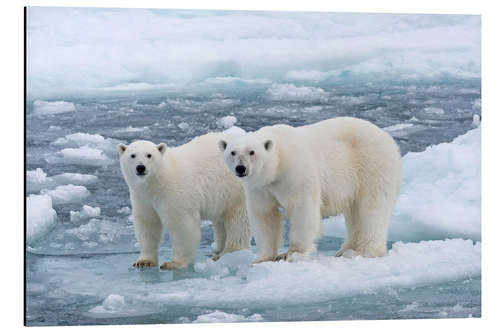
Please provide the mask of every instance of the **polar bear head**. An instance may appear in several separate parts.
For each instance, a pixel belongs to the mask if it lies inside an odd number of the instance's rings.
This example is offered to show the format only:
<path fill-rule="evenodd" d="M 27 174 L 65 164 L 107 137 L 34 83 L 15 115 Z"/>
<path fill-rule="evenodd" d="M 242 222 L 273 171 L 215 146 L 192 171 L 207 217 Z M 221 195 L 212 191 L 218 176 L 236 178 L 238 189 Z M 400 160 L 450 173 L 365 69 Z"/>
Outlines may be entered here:
<path fill-rule="evenodd" d="M 278 158 L 275 147 L 274 140 L 270 138 L 261 136 L 256 133 L 250 133 L 243 136 L 232 138 L 228 140 L 220 140 L 218 144 L 219 148 L 223 153 L 223 157 L 226 164 L 232 173 L 241 178 L 244 183 L 249 183 L 261 186 L 273 181 L 276 171 L 276 167 L 278 163 Z"/>
<path fill-rule="evenodd" d="M 136 141 L 129 145 L 119 144 L 117 148 L 120 154 L 120 166 L 125 179 L 129 185 L 140 184 L 144 182 L 158 172 L 159 166 L 167 147 L 165 143 L 161 143 L 157 145 L 149 141 L 144 141 Z"/>

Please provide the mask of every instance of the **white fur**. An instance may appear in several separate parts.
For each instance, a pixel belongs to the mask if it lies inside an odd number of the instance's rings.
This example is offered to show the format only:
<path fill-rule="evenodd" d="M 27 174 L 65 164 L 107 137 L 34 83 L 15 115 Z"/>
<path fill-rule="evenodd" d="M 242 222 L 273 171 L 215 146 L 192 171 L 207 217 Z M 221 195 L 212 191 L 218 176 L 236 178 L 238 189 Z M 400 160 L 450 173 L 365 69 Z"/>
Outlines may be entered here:
<path fill-rule="evenodd" d="M 259 251 L 258 261 L 285 259 L 294 253 L 307 254 L 315 250 L 315 242 L 321 234 L 321 217 L 345 214 L 348 235 L 337 255 L 342 255 L 348 248 L 367 257 L 382 256 L 386 251 L 387 232 L 393 207 L 398 196 L 401 180 L 401 161 L 398 147 L 390 135 L 369 122 L 355 118 L 339 117 L 296 128 L 285 125 L 266 127 L 241 137 L 219 142 L 219 148 L 224 151 L 224 159 L 228 168 L 236 174 L 235 167 L 242 164 L 247 169 L 241 179 L 245 189 L 247 210 Z M 287 253 L 277 256 L 283 232 L 283 218 L 279 210 L 281 205 L 290 221 L 290 246 Z"/>
<path fill-rule="evenodd" d="M 121 170 L 129 188 L 134 218 L 135 232 L 141 248 L 140 256 L 134 265 L 143 266 L 156 266 L 158 262 L 158 251 L 162 236 L 163 226 L 168 231 L 173 249 L 173 260 L 163 264 L 161 268 L 168 269 L 183 268 L 193 263 L 196 249 L 200 240 L 200 220 L 212 220 L 216 246 L 214 260 L 226 253 L 250 247 L 250 234 L 242 185 L 225 167 L 216 146 L 218 141 L 229 136 L 223 133 L 211 133 L 197 138 L 184 145 L 174 148 L 167 148 L 165 144 L 156 145 L 148 141 L 137 141 L 127 146 L 119 144 Z M 137 175 L 138 164 L 145 165 L 146 175 Z"/>

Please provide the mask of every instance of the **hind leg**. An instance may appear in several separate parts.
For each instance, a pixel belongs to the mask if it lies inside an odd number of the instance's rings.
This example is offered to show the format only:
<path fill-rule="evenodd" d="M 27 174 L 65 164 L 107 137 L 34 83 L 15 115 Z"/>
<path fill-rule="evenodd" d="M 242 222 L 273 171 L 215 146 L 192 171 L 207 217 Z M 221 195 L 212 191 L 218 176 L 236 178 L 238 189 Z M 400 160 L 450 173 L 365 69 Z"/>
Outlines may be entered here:
<path fill-rule="evenodd" d="M 342 255 L 346 250 L 351 249 L 362 256 L 369 257 L 375 257 L 382 256 L 386 253 L 387 247 L 387 237 L 389 224 L 392 211 L 392 205 L 388 205 L 382 201 L 368 202 L 365 200 L 359 202 L 353 206 L 350 213 L 346 217 L 346 226 L 348 231 L 347 240 L 342 246 L 337 255 Z"/>

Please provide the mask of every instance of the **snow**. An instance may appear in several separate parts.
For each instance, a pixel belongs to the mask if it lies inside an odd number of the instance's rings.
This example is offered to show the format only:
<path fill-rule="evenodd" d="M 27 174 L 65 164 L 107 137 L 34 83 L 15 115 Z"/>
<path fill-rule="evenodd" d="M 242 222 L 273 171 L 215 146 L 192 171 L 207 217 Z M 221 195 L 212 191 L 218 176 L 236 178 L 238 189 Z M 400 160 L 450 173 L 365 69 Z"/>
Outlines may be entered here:
<path fill-rule="evenodd" d="M 267 91 L 268 96 L 271 100 L 280 101 L 309 101 L 307 100 L 315 101 L 323 99 L 327 99 L 328 95 L 322 88 L 318 88 L 306 86 L 296 86 L 293 84 L 273 84 Z"/>
<path fill-rule="evenodd" d="M 246 317 L 242 315 L 227 313 L 219 310 L 213 312 L 198 316 L 196 320 L 193 321 L 193 323 L 218 323 L 241 322 L 251 322 L 262 321 L 263 319 L 261 315 L 257 314 L 251 315 L 253 316 Z"/>
<path fill-rule="evenodd" d="M 70 211 L 70 221 L 74 223 L 79 223 L 86 220 L 100 216 L 101 210 L 99 207 L 92 207 L 87 205 L 83 205 L 81 211 Z"/>
<path fill-rule="evenodd" d="M 30 7 L 27 16 L 27 41 L 30 47 L 27 51 L 28 91 L 32 97 L 75 94 L 97 94 L 134 91 L 164 91 L 172 89 L 200 87 L 200 83 L 211 85 L 223 83 L 236 84 L 256 84 L 314 82 L 354 78 L 407 80 L 435 78 L 479 78 L 481 71 L 480 55 L 481 47 L 481 21 L 479 15 L 442 15 L 326 13 L 156 10 L 152 9 L 60 8 Z"/>
<path fill-rule="evenodd" d="M 217 122 L 218 127 L 220 127 L 224 129 L 227 129 L 235 125 L 237 121 L 237 118 L 233 116 L 229 115 L 219 119 Z"/>
<path fill-rule="evenodd" d="M 454 139 L 451 143 L 443 143 L 429 147 L 425 151 L 417 153 L 410 152 L 403 157 L 403 179 L 399 198 L 394 210 L 389 230 L 389 239 L 406 241 L 428 239 L 439 239 L 455 237 L 461 237 L 477 240 L 481 240 L 481 126 Z M 345 228 L 343 216 L 324 219 L 324 234 L 345 237 Z"/>
<path fill-rule="evenodd" d="M 77 203 L 81 202 L 91 194 L 84 186 L 68 184 L 69 185 L 61 185 L 52 190 L 42 189 L 40 194 L 44 194 L 50 196 L 54 205 L 62 205 L 72 203 Z"/>
<path fill-rule="evenodd" d="M 31 194 L 26 199 L 26 206 L 27 210 L 26 221 L 26 233 L 27 243 L 30 244 L 35 240 L 39 239 L 55 226 L 57 217 L 56 211 L 52 207 L 52 198 L 48 195 L 35 195 Z"/>
<path fill-rule="evenodd" d="M 41 100 L 37 100 L 33 102 L 33 115 L 40 117 L 50 115 L 54 115 L 64 113 L 75 112 L 76 109 L 73 103 L 64 101 L 59 101 L 49 102 Z"/>

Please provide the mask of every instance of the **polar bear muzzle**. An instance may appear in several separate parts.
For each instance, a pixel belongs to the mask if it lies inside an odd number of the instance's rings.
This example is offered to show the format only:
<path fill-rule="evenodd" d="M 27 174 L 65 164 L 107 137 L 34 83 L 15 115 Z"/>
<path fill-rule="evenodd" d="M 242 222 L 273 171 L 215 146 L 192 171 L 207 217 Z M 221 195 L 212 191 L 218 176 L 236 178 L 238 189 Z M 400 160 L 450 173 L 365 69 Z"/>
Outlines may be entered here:
<path fill-rule="evenodd" d="M 146 168 L 143 164 L 139 164 L 138 166 L 137 164 L 136 170 L 136 174 L 140 176 L 142 176 L 146 175 Z"/>
<path fill-rule="evenodd" d="M 247 168 L 243 165 L 237 165 L 235 168 L 236 176 L 241 177 L 243 177 L 247 175 L 246 170 L 247 172 Z"/>

